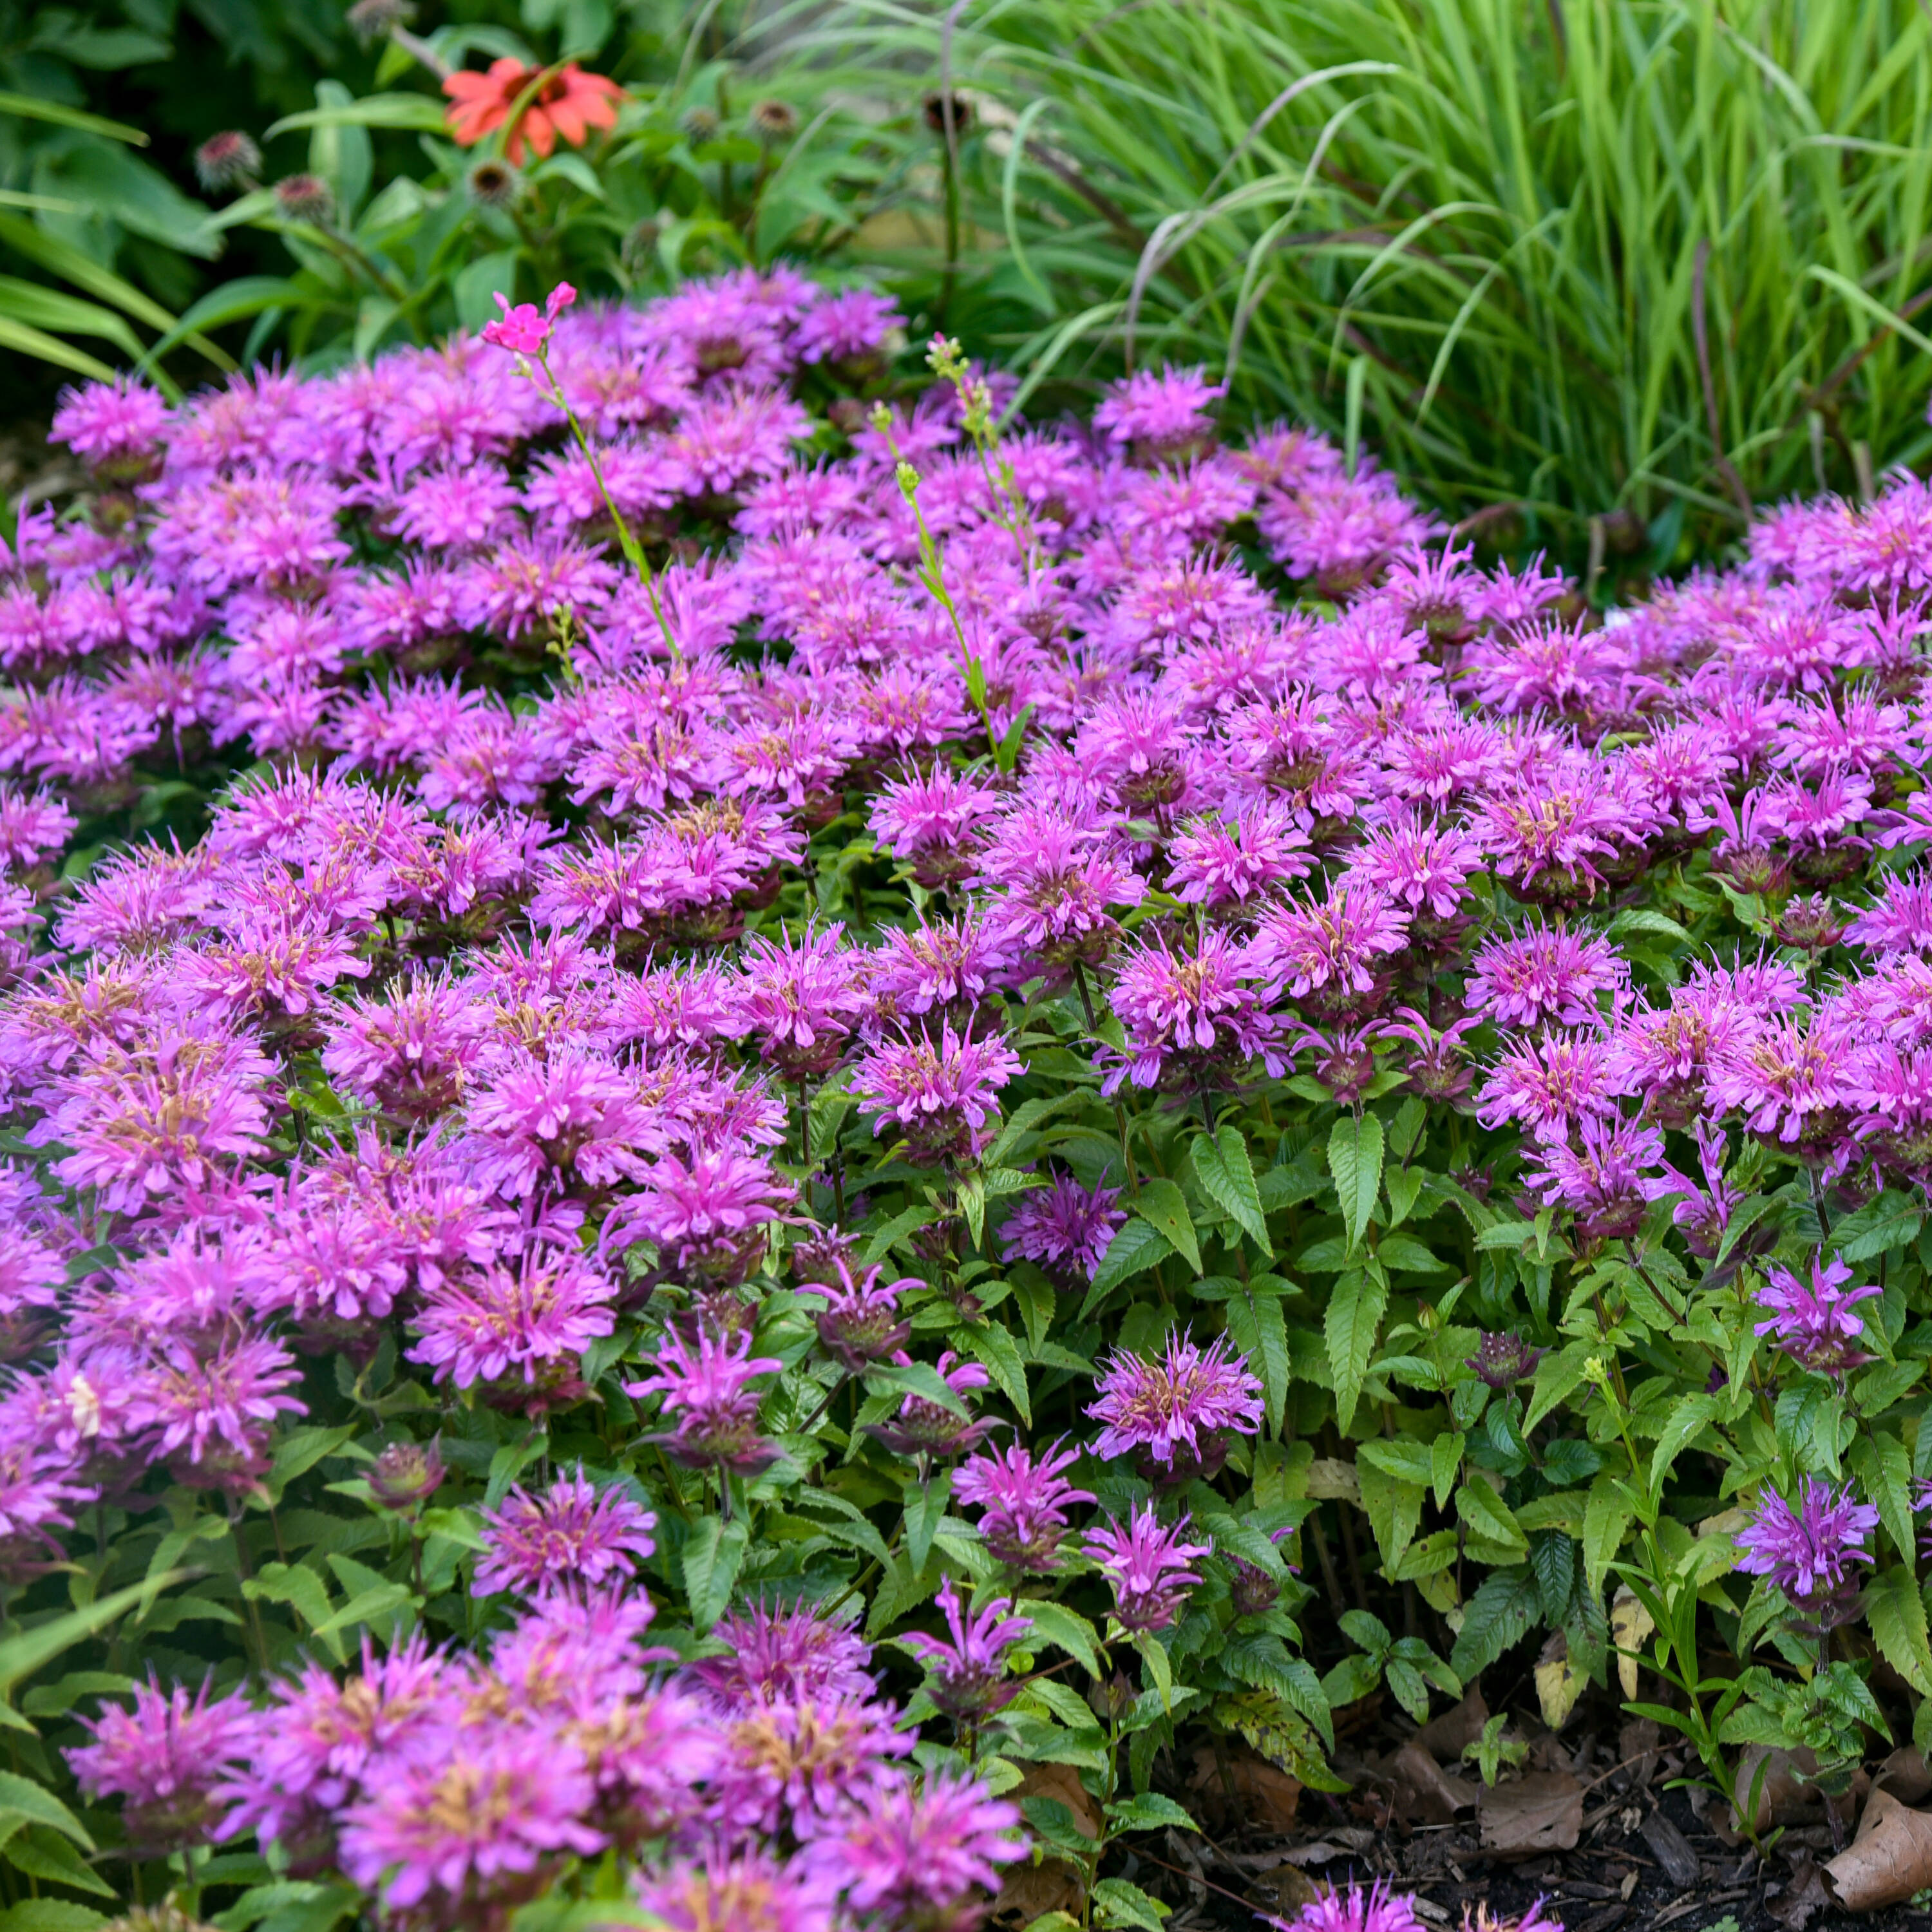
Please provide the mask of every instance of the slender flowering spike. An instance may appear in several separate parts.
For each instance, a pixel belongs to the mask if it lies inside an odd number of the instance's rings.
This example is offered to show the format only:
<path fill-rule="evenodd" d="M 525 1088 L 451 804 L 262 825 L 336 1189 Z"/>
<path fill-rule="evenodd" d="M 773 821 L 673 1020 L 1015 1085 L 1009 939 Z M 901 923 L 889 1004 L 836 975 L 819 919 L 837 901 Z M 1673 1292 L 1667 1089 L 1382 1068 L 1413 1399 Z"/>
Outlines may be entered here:
<path fill-rule="evenodd" d="M 610 1577 L 634 1574 L 636 1558 L 652 1554 L 655 1516 L 615 1488 L 599 1493 L 584 1477 L 580 1465 L 575 1476 L 562 1478 L 540 1499 L 514 1487 L 499 1509 L 485 1513 L 483 1527 L 484 1551 L 477 1565 L 472 1593 L 481 1597 L 511 1589 L 536 1595 L 578 1584 L 595 1588 Z"/>
<path fill-rule="evenodd" d="M 1199 1573 L 1188 1567 L 1192 1558 L 1210 1553 L 1210 1544 L 1192 1545 L 1183 1540 L 1190 1519 L 1184 1514 L 1170 1528 L 1162 1526 L 1150 1504 L 1134 1510 L 1124 1528 L 1116 1521 L 1089 1532 L 1084 1552 L 1108 1578 L 1114 1592 L 1114 1615 L 1123 1628 L 1131 1632 L 1158 1631 L 1174 1622 L 1189 1588 L 1201 1581 Z"/>
<path fill-rule="evenodd" d="M 500 292 L 494 297 L 502 315 L 498 321 L 485 324 L 482 332 L 484 340 L 522 355 L 541 356 L 553 332 L 559 314 L 576 301 L 575 290 L 567 284 L 559 284 L 551 292 L 542 312 L 530 304 L 512 306 Z"/>
<path fill-rule="evenodd" d="M 944 1582 L 934 1599 L 951 1635 L 950 1642 L 914 1631 L 898 1640 L 927 1669 L 926 1693 L 938 1708 L 956 1720 L 976 1724 L 1005 1706 L 1019 1688 L 1006 1681 L 1009 1664 L 1004 1654 L 1033 1628 L 1031 1619 L 1013 1614 L 1011 1598 L 994 1598 L 975 1613 L 962 1604 L 950 1576 Z"/>
<path fill-rule="evenodd" d="M 1017 1444 L 976 1453 L 962 1462 L 954 1478 L 953 1493 L 961 1503 L 982 1508 L 980 1531 L 992 1555 L 1012 1569 L 1042 1574 L 1052 1574 L 1061 1567 L 1060 1543 L 1068 1526 L 1066 1510 L 1074 1504 L 1094 1502 L 1094 1496 L 1068 1482 L 1062 1472 L 1077 1464 L 1079 1452 L 1057 1444 L 1036 1458 L 1030 1450 Z"/>
<path fill-rule="evenodd" d="M 1226 1336 L 1218 1337 L 1204 1349 L 1184 1334 L 1168 1336 L 1164 1354 L 1150 1361 L 1118 1354 L 1108 1360 L 1098 1382 L 1101 1400 L 1085 1412 L 1105 1424 L 1091 1453 L 1102 1460 L 1135 1451 L 1168 1483 L 1215 1475 L 1225 1460 L 1231 1432 L 1253 1433 L 1262 1415 L 1262 1383 L 1234 1353 Z"/>
<path fill-rule="evenodd" d="M 1768 1489 L 1757 1498 L 1752 1520 L 1736 1538 L 1744 1553 L 1738 1567 L 1747 1574 L 1765 1576 L 1791 1598 L 1807 1617 L 1828 1627 L 1856 1614 L 1854 1565 L 1874 1561 L 1867 1540 L 1880 1521 L 1876 1508 L 1856 1502 L 1850 1486 L 1837 1492 L 1820 1478 L 1805 1478 L 1796 1508 Z"/>
<path fill-rule="evenodd" d="M 1854 1270 L 1838 1256 L 1826 1264 L 1821 1252 L 1812 1258 L 1808 1282 L 1779 1264 L 1769 1267 L 1766 1282 L 1756 1290 L 1756 1300 L 1768 1316 L 1754 1328 L 1757 1335 L 1771 1335 L 1784 1352 L 1808 1370 L 1841 1378 L 1846 1370 L 1870 1361 L 1874 1357 L 1853 1346 L 1864 1333 L 1864 1318 L 1852 1312 L 1858 1303 L 1880 1295 L 1881 1288 L 1872 1284 L 1846 1291 Z"/>

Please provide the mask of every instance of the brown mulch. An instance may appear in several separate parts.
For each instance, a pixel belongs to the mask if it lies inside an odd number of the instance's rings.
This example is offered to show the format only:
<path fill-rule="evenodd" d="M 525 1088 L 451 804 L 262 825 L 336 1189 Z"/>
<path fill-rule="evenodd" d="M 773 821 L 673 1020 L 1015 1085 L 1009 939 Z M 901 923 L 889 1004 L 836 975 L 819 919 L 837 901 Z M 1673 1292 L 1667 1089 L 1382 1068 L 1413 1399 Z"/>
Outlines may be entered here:
<path fill-rule="evenodd" d="M 1210 1770 L 1206 1756 L 1175 1786 L 1204 1830 L 1131 1839 L 1108 1866 L 1172 1907 L 1166 1932 L 1254 1927 L 1267 1916 L 1289 1917 L 1320 1891 L 1382 1880 L 1412 1898 L 1418 1917 L 1441 1932 L 1460 1932 L 1466 1916 L 1514 1920 L 1536 1904 L 1568 1932 L 1922 1932 L 1932 1913 L 1907 1904 L 1854 1915 L 1832 1900 L 1817 1870 L 1836 1849 L 1825 1814 L 1763 1834 L 1764 1853 L 1730 1834 L 1724 1801 L 1685 1782 L 1702 1774 L 1695 1756 L 1648 1724 L 1633 1726 L 1610 1700 L 1592 1694 L 1557 1736 L 1532 1714 L 1512 1713 L 1511 1736 L 1529 1742 L 1528 1760 L 1486 1794 L 1474 1765 L 1460 1765 L 1454 1724 L 1430 1753 L 1400 1720 L 1344 1742 L 1335 1763 L 1354 1788 L 1338 1796 L 1303 1790 L 1283 1803 L 1283 1775 L 1237 1749 Z M 1500 1852 L 1498 1840 L 1530 1849 Z M 1418 1768 L 1426 1756 L 1440 1775 Z"/>

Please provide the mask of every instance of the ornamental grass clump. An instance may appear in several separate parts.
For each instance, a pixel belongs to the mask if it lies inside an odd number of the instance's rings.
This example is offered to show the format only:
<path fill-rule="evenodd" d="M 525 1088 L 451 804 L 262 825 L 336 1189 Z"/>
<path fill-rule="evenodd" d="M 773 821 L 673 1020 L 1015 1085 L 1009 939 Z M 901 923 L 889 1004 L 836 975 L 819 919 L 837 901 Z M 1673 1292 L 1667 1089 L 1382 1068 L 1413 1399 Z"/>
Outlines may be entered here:
<path fill-rule="evenodd" d="M 1536 1694 L 1552 1729 L 1585 1695 L 1676 1726 L 1727 1797 L 1746 1745 L 1810 1748 L 1835 1790 L 1891 1737 L 1932 1735 L 1932 1665 L 1911 1563 L 1932 1454 L 1919 1424 L 1932 1351 L 1932 950 L 1924 674 L 1932 515 L 1918 481 L 1768 513 L 1735 565 L 1606 614 L 1544 565 L 1484 566 L 1369 468 L 1292 427 L 1223 442 L 1214 383 L 1184 371 L 1122 385 L 1091 426 L 995 425 L 1008 381 L 938 344 L 931 382 L 891 362 L 892 308 L 783 272 L 736 274 L 636 312 L 554 299 L 442 346 L 320 376 L 260 370 L 176 409 L 127 380 L 71 394 L 56 426 L 98 487 L 20 518 L 0 586 L 0 1067 L 7 1135 L 0 1168 L 0 1676 L 63 1656 L 72 1675 L 8 1707 L 44 1806 L 0 1854 L 78 1906 L 94 1882 L 234 1922 L 501 1928 L 529 1908 L 807 1931 L 965 1926 L 1033 1849 L 1063 1860 L 1098 1923 L 1150 1923 L 1165 1865 L 1126 1866 L 1120 1840 L 1191 1823 L 1176 1768 L 1196 1748 L 1261 1753 L 1318 1790 L 1370 1774 L 1334 1721 L 1385 1682 L 1408 1718 L 1545 1646 Z M 1079 1775 L 1101 1823 L 1088 1837 L 1029 1768 Z M 1400 1903 L 1357 1895 L 1320 1922 L 1408 1923 Z"/>

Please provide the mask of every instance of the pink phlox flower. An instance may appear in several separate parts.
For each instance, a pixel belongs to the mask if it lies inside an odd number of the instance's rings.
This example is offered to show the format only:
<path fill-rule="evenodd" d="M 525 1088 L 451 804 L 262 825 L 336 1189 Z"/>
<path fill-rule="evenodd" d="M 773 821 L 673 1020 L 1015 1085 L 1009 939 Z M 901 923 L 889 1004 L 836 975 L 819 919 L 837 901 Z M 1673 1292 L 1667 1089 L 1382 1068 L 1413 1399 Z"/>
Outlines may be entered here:
<path fill-rule="evenodd" d="M 500 292 L 494 294 L 501 319 L 484 325 L 481 332 L 484 341 L 522 355 L 541 356 L 560 314 L 576 301 L 576 291 L 568 284 L 560 283 L 550 291 L 541 313 L 533 304 L 521 304 L 512 307 Z"/>

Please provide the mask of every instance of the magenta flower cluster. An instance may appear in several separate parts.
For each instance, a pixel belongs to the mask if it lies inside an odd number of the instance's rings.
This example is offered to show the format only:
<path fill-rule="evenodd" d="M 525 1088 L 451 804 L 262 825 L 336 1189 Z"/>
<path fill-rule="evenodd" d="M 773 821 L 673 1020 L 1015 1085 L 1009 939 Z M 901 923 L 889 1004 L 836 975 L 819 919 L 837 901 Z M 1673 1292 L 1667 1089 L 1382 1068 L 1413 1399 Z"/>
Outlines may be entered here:
<path fill-rule="evenodd" d="M 901 320 L 890 302 L 780 270 L 738 272 L 634 310 L 556 298 L 441 346 L 318 375 L 259 369 L 176 406 L 131 378 L 69 392 L 54 428 L 92 480 L 81 512 L 24 510 L 0 565 L 0 1590 L 30 1588 L 130 1511 L 246 1538 L 310 1468 L 370 1514 L 297 1588 L 285 1560 L 235 1603 L 293 1606 L 314 1642 L 105 1706 L 70 1762 L 142 1848 L 257 1840 L 292 1874 L 334 1874 L 410 1924 L 496 1925 L 582 1861 L 622 1860 L 644 1912 L 671 1926 L 962 1926 L 1024 1848 L 1018 1808 L 979 1782 L 973 1740 L 1010 1708 L 1071 1598 L 1119 1655 L 1194 1654 L 1228 1601 L 1280 1634 L 1276 1571 L 1216 1547 L 1263 1462 L 1280 1515 L 1241 1540 L 1263 1558 L 1306 1497 L 1303 1451 L 1336 1414 L 1366 1275 L 1418 1274 L 1416 1228 L 1447 1202 L 1522 1223 L 1464 1268 L 1483 1327 L 1449 1330 L 1399 1281 L 1409 1342 L 1360 1354 L 1391 1426 L 1406 1388 L 1520 1406 L 1553 1333 L 1546 1237 L 1580 1266 L 1609 1256 L 1618 1319 L 1675 1318 L 1687 1276 L 1623 1263 L 1666 1238 L 1736 1272 L 1764 1372 L 1826 1401 L 1895 1339 L 1818 1210 L 1932 1198 L 1932 898 L 1922 672 L 1932 492 L 1900 477 L 1870 505 L 1785 506 L 1753 525 L 1740 560 L 1605 617 L 1544 562 L 1483 566 L 1372 465 L 1288 426 L 1224 440 L 1201 371 L 1142 372 L 1108 391 L 1089 425 L 988 427 L 1012 390 L 982 368 L 922 388 L 880 376 Z M 1852 1603 L 1876 1513 L 1817 1481 L 1760 1498 L 1741 1564 L 1825 1624 Z M 1419 1100 L 1476 1150 L 1426 1198 L 1394 1129 L 1373 1252 L 1313 1136 Z M 1234 1271 L 1120 1324 L 1115 1287 L 1218 1239 Z M 1766 1260 L 1778 1166 L 1802 1171 L 1806 1274 Z M 1407 1926 L 1380 1894 L 1311 1908 L 1310 1927 Z M 1502 1310 L 1522 1252 L 1540 1342 Z M 359 1658 L 339 1637 L 385 1547 Z M 1715 947 L 1645 900 L 1664 880 Z M 1327 1330 L 1287 1330 L 1339 1276 Z"/>

